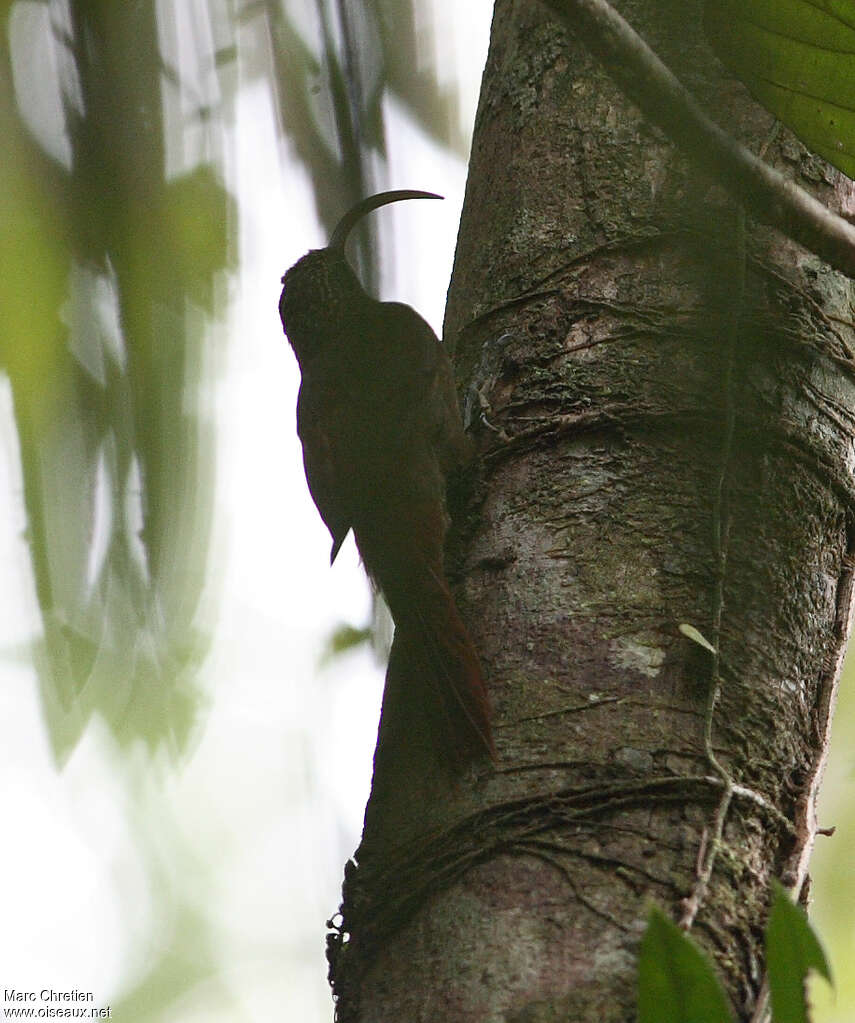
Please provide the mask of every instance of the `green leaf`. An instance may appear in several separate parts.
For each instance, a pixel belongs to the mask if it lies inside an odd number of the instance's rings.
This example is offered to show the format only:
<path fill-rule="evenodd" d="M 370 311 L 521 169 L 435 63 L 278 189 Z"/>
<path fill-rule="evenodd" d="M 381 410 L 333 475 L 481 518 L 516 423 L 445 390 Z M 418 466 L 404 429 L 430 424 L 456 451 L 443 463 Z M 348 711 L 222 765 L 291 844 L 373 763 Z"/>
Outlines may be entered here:
<path fill-rule="evenodd" d="M 331 660 L 364 644 L 371 644 L 371 628 L 357 628 L 348 624 L 340 624 L 335 628 L 326 641 L 321 656 L 321 663 L 326 664 Z"/>
<path fill-rule="evenodd" d="M 700 631 L 693 626 L 687 623 L 682 623 L 678 625 L 679 632 L 691 640 L 715 655 L 716 649 L 703 635 Z"/>
<path fill-rule="evenodd" d="M 855 176 L 855 4 L 850 0 L 706 0 L 705 25 L 710 42 L 719 58 L 745 83 L 757 100 L 786 124 L 812 149 L 851 177 Z"/>
<path fill-rule="evenodd" d="M 707 957 L 680 929 L 657 908 L 653 907 L 650 912 L 646 931 L 642 939 L 639 960 L 639 982 L 638 1023 L 732 1023 L 732 1016 L 724 993 Z"/>
<path fill-rule="evenodd" d="M 805 983 L 809 970 L 814 969 L 831 984 L 832 978 L 825 954 L 803 910 L 792 903 L 781 885 L 773 881 L 773 900 L 766 931 L 767 966 L 774 1023 L 809 1023 L 808 1007 Z"/>

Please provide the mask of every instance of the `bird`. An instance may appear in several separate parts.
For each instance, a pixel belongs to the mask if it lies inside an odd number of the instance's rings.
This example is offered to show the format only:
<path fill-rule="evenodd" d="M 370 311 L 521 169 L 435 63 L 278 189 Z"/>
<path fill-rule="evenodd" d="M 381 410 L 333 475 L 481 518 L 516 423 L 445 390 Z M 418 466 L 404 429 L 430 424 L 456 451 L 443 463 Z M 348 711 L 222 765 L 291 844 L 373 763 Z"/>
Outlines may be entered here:
<path fill-rule="evenodd" d="M 420 709 L 435 752 L 457 766 L 495 753 L 487 692 L 477 651 L 456 605 L 444 571 L 444 547 L 449 521 L 446 505 L 446 477 L 469 463 L 473 447 L 463 428 L 449 355 L 427 322 L 406 303 L 377 301 L 365 291 L 344 255 L 349 232 L 367 213 L 384 205 L 407 199 L 441 199 L 434 193 L 415 190 L 393 190 L 369 196 L 348 209 L 335 228 L 327 247 L 309 251 L 284 274 L 279 309 L 283 328 L 300 367 L 301 381 L 297 404 L 297 426 L 309 491 L 332 539 L 330 562 L 334 561 L 348 532 L 352 530 L 366 573 L 385 598 L 396 626 L 391 656 Z"/>

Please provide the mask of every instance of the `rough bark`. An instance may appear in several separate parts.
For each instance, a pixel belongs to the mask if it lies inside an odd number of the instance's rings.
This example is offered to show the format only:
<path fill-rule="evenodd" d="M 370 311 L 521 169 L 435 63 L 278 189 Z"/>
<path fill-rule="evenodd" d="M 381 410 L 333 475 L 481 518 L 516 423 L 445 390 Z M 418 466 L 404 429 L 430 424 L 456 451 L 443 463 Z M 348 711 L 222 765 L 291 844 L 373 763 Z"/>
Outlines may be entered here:
<path fill-rule="evenodd" d="M 329 942 L 341 1021 L 633 1020 L 636 956 L 650 899 L 681 919 L 713 956 L 740 1020 L 756 1012 L 763 971 L 761 936 L 772 876 L 800 890 L 815 829 L 814 806 L 851 604 L 855 347 L 848 282 L 786 239 L 756 225 L 645 121 L 578 44 L 537 3 L 498 0 L 480 103 L 445 333 L 457 352 L 461 383 L 479 390 L 485 422 L 472 401 L 482 455 L 455 493 L 456 532 L 449 559 L 462 609 L 481 654 L 493 702 L 499 760 L 453 783 L 421 738 L 392 663 L 359 867 L 346 870 L 344 918 Z M 852 183 L 811 156 L 721 72 L 703 41 L 700 3 L 628 0 L 619 7 L 718 120 L 838 211 L 855 208 Z M 679 631 L 683 622 L 699 630 L 717 652 L 711 653 Z"/>

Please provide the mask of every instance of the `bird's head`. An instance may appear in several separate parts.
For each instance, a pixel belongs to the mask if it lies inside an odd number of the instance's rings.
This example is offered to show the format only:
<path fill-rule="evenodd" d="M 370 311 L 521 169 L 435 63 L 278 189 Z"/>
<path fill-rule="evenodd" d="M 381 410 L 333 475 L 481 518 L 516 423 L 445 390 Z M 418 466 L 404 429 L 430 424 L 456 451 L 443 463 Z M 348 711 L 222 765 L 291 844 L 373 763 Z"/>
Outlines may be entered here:
<path fill-rule="evenodd" d="M 283 287 L 279 307 L 283 327 L 301 364 L 321 344 L 328 329 L 341 322 L 365 294 L 356 276 L 345 259 L 345 244 L 350 233 L 358 221 L 370 211 L 386 204 L 410 198 L 443 198 L 433 193 L 413 190 L 394 190 L 367 197 L 351 208 L 339 221 L 326 248 L 311 250 L 291 267 L 282 278 Z"/>

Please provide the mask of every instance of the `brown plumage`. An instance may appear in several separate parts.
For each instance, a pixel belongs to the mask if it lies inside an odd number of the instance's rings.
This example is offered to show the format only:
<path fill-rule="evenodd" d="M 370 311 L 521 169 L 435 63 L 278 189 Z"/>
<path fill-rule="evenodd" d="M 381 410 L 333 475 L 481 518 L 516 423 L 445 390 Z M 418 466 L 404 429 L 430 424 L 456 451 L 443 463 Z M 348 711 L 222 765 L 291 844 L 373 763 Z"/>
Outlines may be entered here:
<path fill-rule="evenodd" d="M 332 561 L 351 527 L 367 572 L 386 597 L 396 626 L 394 645 L 408 675 L 407 683 L 418 687 L 436 740 L 457 763 L 493 751 L 487 698 L 477 654 L 448 587 L 443 568 L 444 542 L 448 523 L 445 505 L 445 474 L 467 461 L 469 446 L 461 421 L 449 358 L 429 325 L 411 307 L 398 303 L 382 303 L 368 296 L 345 260 L 344 243 L 351 227 L 366 211 L 399 199 L 436 196 L 410 191 L 385 193 L 365 199 L 344 216 L 328 248 L 309 252 L 285 274 L 279 308 L 283 326 L 299 362 L 302 378 L 296 414 L 309 490 L 332 537 Z"/>

